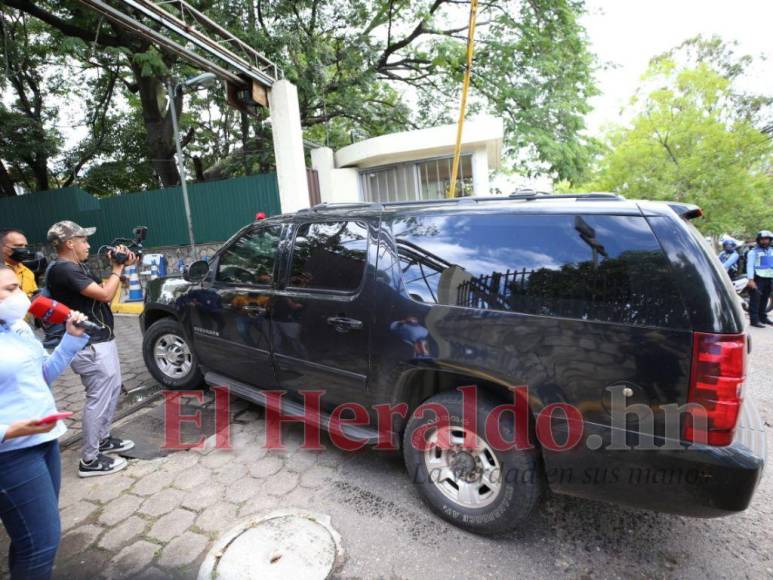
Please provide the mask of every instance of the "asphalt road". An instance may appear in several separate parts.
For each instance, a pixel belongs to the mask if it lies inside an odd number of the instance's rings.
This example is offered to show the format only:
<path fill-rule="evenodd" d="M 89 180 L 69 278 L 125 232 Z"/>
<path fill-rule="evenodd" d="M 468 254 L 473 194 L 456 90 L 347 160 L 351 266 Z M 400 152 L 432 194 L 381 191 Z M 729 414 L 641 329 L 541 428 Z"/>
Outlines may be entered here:
<path fill-rule="evenodd" d="M 773 476 L 770 465 L 748 510 L 736 515 L 715 519 L 696 519 L 637 510 L 563 496 L 549 496 L 526 526 L 511 535 L 494 539 L 477 537 L 448 526 L 427 513 L 410 484 L 397 457 L 386 460 L 372 452 L 347 460 L 344 481 L 335 482 L 328 496 L 330 504 L 324 506 L 347 543 L 349 559 L 342 572 L 344 576 L 373 577 L 422 577 L 439 578 L 480 577 L 665 578 L 773 578 Z M 755 398 L 767 430 L 768 450 L 773 446 L 773 327 L 766 330 L 750 328 L 753 344 L 746 395 Z"/>

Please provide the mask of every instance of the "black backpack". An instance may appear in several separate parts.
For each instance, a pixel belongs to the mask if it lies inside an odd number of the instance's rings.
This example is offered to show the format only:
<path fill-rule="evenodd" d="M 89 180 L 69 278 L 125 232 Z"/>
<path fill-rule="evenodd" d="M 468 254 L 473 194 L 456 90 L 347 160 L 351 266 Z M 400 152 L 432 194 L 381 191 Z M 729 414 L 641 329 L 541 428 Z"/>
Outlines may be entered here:
<path fill-rule="evenodd" d="M 43 346 L 47 349 L 52 349 L 59 345 L 66 331 L 66 326 L 64 323 L 54 324 L 48 324 L 42 321 L 41 325 L 44 332 Z M 48 285 L 48 277 L 49 273 L 57 261 L 53 260 L 46 268 L 43 280 L 43 286 L 39 291 L 39 295 L 49 298 L 52 298 Z"/>

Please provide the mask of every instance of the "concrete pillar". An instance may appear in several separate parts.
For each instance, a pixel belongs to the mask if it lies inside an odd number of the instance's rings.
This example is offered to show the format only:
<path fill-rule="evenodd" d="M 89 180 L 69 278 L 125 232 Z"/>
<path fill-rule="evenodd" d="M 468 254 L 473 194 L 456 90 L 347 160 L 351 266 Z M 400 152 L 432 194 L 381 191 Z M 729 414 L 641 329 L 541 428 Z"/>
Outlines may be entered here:
<path fill-rule="evenodd" d="M 281 207 L 282 213 L 290 213 L 310 206 L 306 172 L 297 88 L 287 80 L 278 80 L 272 87 L 269 94 L 269 99 L 274 148 Z"/>
<path fill-rule="evenodd" d="M 356 169 L 350 168 L 341 168 L 332 170 L 332 193 L 328 201 L 338 203 L 355 203 L 361 201 L 360 192 L 359 173 Z"/>
<path fill-rule="evenodd" d="M 335 169 L 334 154 L 333 150 L 328 147 L 323 147 L 311 150 L 311 158 L 312 168 L 316 170 L 318 174 L 321 202 L 329 202 L 334 201 L 333 169 Z"/>
<path fill-rule="evenodd" d="M 472 157 L 473 191 L 473 195 L 490 195 L 488 154 L 486 148 L 483 147 L 478 149 L 474 150 Z"/>

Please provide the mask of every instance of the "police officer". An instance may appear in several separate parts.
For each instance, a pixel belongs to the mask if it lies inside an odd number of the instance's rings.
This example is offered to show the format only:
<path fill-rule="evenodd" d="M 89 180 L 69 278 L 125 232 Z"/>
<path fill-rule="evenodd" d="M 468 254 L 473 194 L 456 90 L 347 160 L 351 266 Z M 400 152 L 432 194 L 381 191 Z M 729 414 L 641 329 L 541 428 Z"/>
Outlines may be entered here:
<path fill-rule="evenodd" d="M 752 327 L 764 328 L 764 324 L 773 325 L 767 316 L 767 306 L 771 293 L 771 286 L 773 282 L 773 248 L 771 248 L 771 242 L 773 235 L 769 230 L 762 230 L 757 235 L 756 239 L 757 245 L 747 254 L 747 275 L 749 280 L 750 298 L 750 317 Z"/>
<path fill-rule="evenodd" d="M 34 259 L 35 255 L 28 247 L 28 242 L 26 237 L 23 232 L 15 229 L 8 229 L 4 230 L 0 230 L 0 246 L 4 263 L 12 269 L 18 278 L 21 289 L 30 298 L 38 289 L 34 273 L 22 263 L 22 261 Z"/>
<path fill-rule="evenodd" d="M 737 242 L 730 238 L 722 241 L 723 251 L 717 256 L 732 280 L 737 277 L 739 267 L 738 262 L 740 257 L 736 249 L 737 247 Z"/>

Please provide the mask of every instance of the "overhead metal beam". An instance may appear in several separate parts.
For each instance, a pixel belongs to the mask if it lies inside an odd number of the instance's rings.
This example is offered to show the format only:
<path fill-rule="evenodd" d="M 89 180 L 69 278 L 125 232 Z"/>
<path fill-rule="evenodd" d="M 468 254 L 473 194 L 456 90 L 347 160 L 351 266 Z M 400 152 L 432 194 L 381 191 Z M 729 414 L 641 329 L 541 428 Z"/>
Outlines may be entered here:
<path fill-rule="evenodd" d="M 219 59 L 248 78 L 261 84 L 266 87 L 271 87 L 278 75 L 278 67 L 249 46 L 240 42 L 240 47 L 247 50 L 250 57 L 256 59 L 256 64 L 252 63 L 229 50 L 198 30 L 190 24 L 186 23 L 158 5 L 149 0 L 119 0 L 124 4 L 139 11 L 161 25 L 168 30 L 180 36 L 202 50 Z M 217 32 L 227 42 L 239 41 L 236 37 L 181 0 L 177 0 L 171 4 L 177 5 L 182 14 L 189 13 Z M 270 74 L 258 67 L 258 59 L 263 66 L 272 69 Z"/>
<path fill-rule="evenodd" d="M 148 40 L 177 55 L 203 70 L 211 72 L 226 81 L 240 85 L 247 84 L 240 76 L 193 52 L 160 33 L 141 23 L 129 15 L 107 4 L 101 0 L 78 0 L 78 1 L 139 36 Z"/>
<path fill-rule="evenodd" d="M 227 83 L 248 89 L 255 84 L 268 90 L 282 75 L 281 69 L 250 46 L 183 0 L 166 0 L 162 2 L 150 0 L 112 0 L 112 5 L 104 0 L 78 0 L 78 1 L 132 32 L 156 44 L 202 70 L 211 72 Z M 131 11 L 136 11 L 147 19 L 160 25 L 161 31 L 152 28 L 138 19 Z M 178 42 L 165 33 L 178 36 L 185 44 Z M 165 8 L 170 6 L 178 11 L 177 15 Z M 115 7 L 116 3 L 122 4 L 125 8 Z"/>
<path fill-rule="evenodd" d="M 283 78 L 283 73 L 281 68 L 229 31 L 194 7 L 190 6 L 185 0 L 166 0 L 162 2 L 150 0 L 142 0 L 146 4 L 152 5 L 155 10 L 169 14 L 166 10 L 161 8 L 161 4 L 177 7 L 181 16 L 179 20 L 182 25 L 187 27 L 186 16 L 190 16 L 200 25 L 219 36 L 223 40 L 213 43 L 220 48 L 222 42 L 233 45 L 240 50 L 247 61 L 275 79 Z M 206 40 L 212 42 L 208 35 L 203 35 Z"/>

